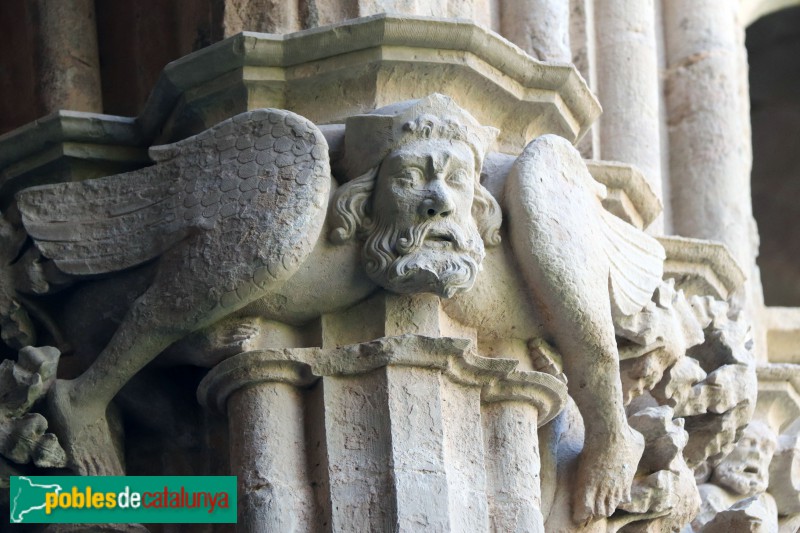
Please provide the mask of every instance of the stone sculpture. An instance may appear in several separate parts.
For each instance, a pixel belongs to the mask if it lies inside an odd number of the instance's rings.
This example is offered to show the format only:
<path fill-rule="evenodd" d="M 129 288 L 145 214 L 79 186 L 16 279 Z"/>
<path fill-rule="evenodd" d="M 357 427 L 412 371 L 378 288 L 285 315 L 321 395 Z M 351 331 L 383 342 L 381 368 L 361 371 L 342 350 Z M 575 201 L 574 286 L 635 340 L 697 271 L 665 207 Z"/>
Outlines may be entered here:
<path fill-rule="evenodd" d="M 670 387 L 690 347 L 701 350 L 712 320 L 696 316 L 683 294 L 661 280 L 664 251 L 657 241 L 603 209 L 604 187 L 592 179 L 579 153 L 563 138 L 546 135 L 530 143 L 510 168 L 481 170 L 496 131 L 483 126 L 446 96 L 436 94 L 348 118 L 344 128 L 319 127 L 289 111 L 255 109 L 174 144 L 150 148 L 155 165 L 133 172 L 82 182 L 23 189 L 16 197 L 22 224 L 43 257 L 29 261 L 42 285 L 62 286 L 64 275 L 77 279 L 120 271 L 151 262 L 154 273 L 105 348 L 79 377 L 54 382 L 48 395 L 48 418 L 74 470 L 85 475 L 122 473 L 106 420 L 106 408 L 122 387 L 156 356 L 209 367 L 251 347 L 270 348 L 271 321 L 301 324 L 328 312 L 347 308 L 382 289 L 401 294 L 431 293 L 440 297 L 447 313 L 466 326 L 491 330 L 494 335 L 530 339 L 537 366 L 558 375 L 562 368 L 585 427 L 583 448 L 570 480 L 562 480 L 570 495 L 565 532 L 623 509 L 642 518 L 660 517 L 682 505 L 673 522 L 689 518 L 696 508 L 690 470 L 718 451 L 686 455 L 685 450 L 704 448 L 687 436 L 676 416 L 730 412 L 742 403 L 741 398 L 719 398 L 710 410 L 706 396 L 692 403 Z M 752 411 L 743 406 L 723 441 L 728 448 Z M 668 406 L 625 408 L 639 395 Z M 655 458 L 639 464 L 646 443 L 642 431 Z M 615 335 L 629 341 L 618 350 Z M 631 518 L 607 526 L 615 531 Z M 686 503 L 670 494 L 674 487 Z M 507 310 L 509 293 L 516 307 Z"/>
<path fill-rule="evenodd" d="M 714 468 L 709 481 L 698 486 L 703 502 L 699 515 L 692 521 L 693 531 L 761 531 L 765 532 L 778 530 L 778 516 L 775 500 L 768 493 L 770 464 L 778 441 L 773 431 L 763 422 L 755 421 L 748 425 L 733 451 Z"/>

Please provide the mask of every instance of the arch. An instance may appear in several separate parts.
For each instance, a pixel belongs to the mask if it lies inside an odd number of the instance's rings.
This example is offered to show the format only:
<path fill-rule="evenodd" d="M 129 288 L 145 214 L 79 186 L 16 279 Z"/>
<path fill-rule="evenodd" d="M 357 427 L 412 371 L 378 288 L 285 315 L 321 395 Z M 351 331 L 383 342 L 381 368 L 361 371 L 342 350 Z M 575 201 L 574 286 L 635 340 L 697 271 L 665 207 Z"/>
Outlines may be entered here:
<path fill-rule="evenodd" d="M 757 20 L 762 17 L 777 11 L 792 7 L 800 4 L 800 0 L 741 0 L 740 7 L 740 15 L 743 26 L 748 27 Z"/>
<path fill-rule="evenodd" d="M 750 89 L 753 156 L 753 167 L 751 180 L 754 217 L 758 223 L 761 243 L 758 263 L 761 270 L 766 305 L 800 307 L 800 203 L 800 151 L 797 146 L 800 135 L 800 1 L 794 1 L 795 6 L 762 17 L 748 27 L 746 41 L 750 66 Z"/>

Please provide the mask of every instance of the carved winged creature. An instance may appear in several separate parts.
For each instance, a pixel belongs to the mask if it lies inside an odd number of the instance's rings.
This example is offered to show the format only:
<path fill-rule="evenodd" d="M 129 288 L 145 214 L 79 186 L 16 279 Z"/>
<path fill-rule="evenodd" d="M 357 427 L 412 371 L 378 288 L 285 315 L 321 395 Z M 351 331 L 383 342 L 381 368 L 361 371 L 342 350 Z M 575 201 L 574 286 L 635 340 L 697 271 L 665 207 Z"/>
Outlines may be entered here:
<path fill-rule="evenodd" d="M 626 498 L 643 446 L 642 437 L 628 426 L 623 408 L 612 313 L 631 315 L 647 304 L 661 277 L 663 250 L 655 241 L 605 211 L 600 202 L 604 189 L 592 179 L 576 150 L 564 139 L 546 135 L 530 144 L 511 169 L 494 176 L 496 193 L 507 215 L 508 241 L 498 247 L 501 215 L 497 199 L 480 183 L 480 170 L 494 134 L 446 96 L 432 95 L 424 99 L 404 102 L 348 119 L 344 133 L 343 184 L 334 190 L 328 210 L 332 179 L 325 136 L 311 122 L 288 111 L 261 110 L 245 113 L 180 142 L 150 149 L 156 165 L 134 172 L 76 183 L 41 186 L 19 192 L 17 199 L 25 226 L 39 250 L 65 272 L 81 276 L 108 273 L 157 259 L 157 273 L 150 287 L 137 300 L 107 347 L 79 378 L 58 381 L 49 398 L 52 421 L 76 469 L 82 473 L 120 472 L 109 439 L 104 410 L 121 387 L 140 369 L 172 343 L 231 314 L 257 313 L 272 320 L 301 321 L 355 303 L 380 287 L 400 293 L 431 292 L 452 300 L 466 321 L 478 325 L 490 323 L 500 307 L 490 302 L 493 284 L 478 272 L 488 253 L 495 274 L 504 268 L 523 281 L 523 308 L 535 300 L 538 316 L 522 314 L 532 337 L 541 323 L 562 354 L 571 394 L 585 419 L 587 445 L 580 461 L 574 510 L 577 521 L 611 514 Z"/>
<path fill-rule="evenodd" d="M 18 194 L 17 201 L 25 227 L 44 256 L 69 275 L 93 275 L 125 269 L 159 257 L 159 268 L 150 288 L 135 302 L 113 339 L 92 366 L 75 381 L 58 381 L 50 396 L 53 424 L 79 473 L 121 472 L 116 455 L 98 450 L 109 445 L 105 417 L 106 406 L 131 376 L 173 342 L 195 330 L 219 320 L 269 291 L 272 286 L 292 276 L 314 247 L 322 228 L 331 183 L 326 140 L 310 121 L 286 111 L 260 110 L 235 117 L 189 139 L 149 150 L 156 165 L 125 174 L 81 182 L 31 188 Z"/>

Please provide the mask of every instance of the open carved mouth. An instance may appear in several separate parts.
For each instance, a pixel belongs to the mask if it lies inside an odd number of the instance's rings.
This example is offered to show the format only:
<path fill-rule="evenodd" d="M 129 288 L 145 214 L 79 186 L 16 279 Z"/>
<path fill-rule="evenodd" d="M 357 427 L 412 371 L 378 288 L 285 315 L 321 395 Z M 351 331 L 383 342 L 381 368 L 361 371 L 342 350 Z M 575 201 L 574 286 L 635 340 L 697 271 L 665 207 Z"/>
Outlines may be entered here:
<path fill-rule="evenodd" d="M 747 466 L 744 470 L 743 472 L 747 474 L 758 474 L 759 472 L 759 468 L 757 467 L 751 466 Z"/>
<path fill-rule="evenodd" d="M 432 233 L 425 236 L 425 241 L 427 244 L 431 244 L 435 246 L 442 247 L 450 246 L 455 244 L 455 239 L 451 235 L 443 233 Z"/>

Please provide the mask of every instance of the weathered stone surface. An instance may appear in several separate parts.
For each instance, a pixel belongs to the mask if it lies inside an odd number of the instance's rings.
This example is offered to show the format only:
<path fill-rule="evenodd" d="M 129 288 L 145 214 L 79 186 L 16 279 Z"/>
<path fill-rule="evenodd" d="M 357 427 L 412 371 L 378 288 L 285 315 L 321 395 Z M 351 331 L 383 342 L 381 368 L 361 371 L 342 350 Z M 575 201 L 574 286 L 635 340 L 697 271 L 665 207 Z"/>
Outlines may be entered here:
<path fill-rule="evenodd" d="M 261 107 L 288 108 L 318 123 L 340 122 L 349 116 L 409 98 L 421 97 L 436 90 L 446 92 L 484 124 L 501 129 L 499 144 L 507 152 L 517 152 L 537 135 L 553 132 L 575 141 L 583 134 L 601 109 L 573 66 L 541 64 L 495 34 L 466 21 L 455 22 L 417 17 L 379 15 L 336 25 L 326 31 L 313 30 L 280 36 L 245 32 L 171 64 L 166 69 L 140 119 L 145 132 L 154 137 L 161 126 L 167 126 L 158 138 L 163 142 L 199 132 L 230 115 L 231 108 L 240 112 Z M 491 113 L 484 104 L 489 94 L 494 102 Z M 316 103 L 326 101 L 340 102 L 334 107 Z M 450 80 L 444 85 L 438 82 L 444 78 Z"/>
<path fill-rule="evenodd" d="M 765 310 L 765 323 L 767 330 L 767 335 L 769 351 L 769 361 L 775 363 L 800 363 L 800 308 L 792 308 L 770 307 Z"/>
<path fill-rule="evenodd" d="M 771 429 L 762 422 L 753 422 L 746 428 L 742 437 L 732 452 L 713 469 L 709 483 L 705 483 L 699 487 L 703 503 L 699 514 L 692 522 L 692 531 L 777 531 L 777 511 L 774 499 L 767 492 L 769 474 L 769 466 L 775 450 L 776 442 L 775 436 Z"/>
<path fill-rule="evenodd" d="M 674 370 L 684 364 L 684 356 L 689 348 L 699 345 L 704 341 L 703 330 L 683 292 L 674 290 L 673 280 L 668 280 L 656 289 L 652 299 L 641 312 L 629 317 L 621 316 L 615 319 L 616 336 L 629 341 L 620 348 L 620 368 L 625 406 L 636 397 L 652 389 L 661 382 L 665 372 L 669 369 Z"/>
<path fill-rule="evenodd" d="M 596 60 L 601 67 L 597 69 L 597 93 L 605 112 L 598 122 L 600 154 L 598 158 L 636 165 L 640 169 L 654 192 L 661 198 L 663 194 L 661 178 L 661 151 L 656 27 L 655 22 L 655 2 L 651 0 L 599 0 L 594 7 L 595 25 L 604 29 L 596 32 Z M 663 221 L 657 219 L 652 230 L 656 234 L 663 233 Z"/>
<path fill-rule="evenodd" d="M 307 521 L 314 513 L 312 498 L 301 489 L 309 475 L 304 469 L 303 439 L 295 433 L 303 428 L 303 394 L 290 387 L 304 386 L 321 376 L 325 407 L 325 437 L 318 446 L 327 451 L 327 479 L 314 478 L 314 482 L 330 485 L 333 529 L 396 528 L 406 532 L 422 528 L 487 531 L 490 511 L 499 526 L 523 512 L 523 529 L 542 524 L 538 492 L 538 452 L 530 444 L 538 426 L 550 420 L 564 405 L 566 386 L 551 376 L 513 371 L 516 361 L 488 359 L 469 354 L 473 346 L 462 339 L 432 338 L 408 335 L 333 349 L 316 348 L 242 353 L 223 362 L 207 375 L 198 392 L 202 404 L 226 408 L 231 422 L 233 469 L 238 472 L 244 497 L 239 517 L 251 527 L 309 527 Z M 264 437 L 280 426 L 290 444 L 264 446 Z M 515 438 L 504 431 L 508 424 L 526 428 Z M 481 434 L 489 436 L 484 447 Z M 524 467 L 522 474 L 514 465 Z"/>
<path fill-rule="evenodd" d="M 40 91 L 45 111 L 49 113 L 64 109 L 76 111 L 95 112 L 102 111 L 99 59 L 95 21 L 95 5 L 91 0 L 66 0 L 56 3 L 41 1 L 36 2 L 38 10 L 40 29 L 39 57 L 40 67 L 39 75 Z"/>
<path fill-rule="evenodd" d="M 556 0 L 525 0 L 514 2 L 505 2 L 501 11 L 500 28 L 503 35 L 530 55 L 538 60 L 564 63 L 570 63 L 572 59 L 569 28 L 570 8 L 567 2 Z"/>
<path fill-rule="evenodd" d="M 662 406 L 643 409 L 628 418 L 633 427 L 642 433 L 646 441 L 645 453 L 639 465 L 639 472 L 632 488 L 631 502 L 621 505 L 622 509 L 636 514 L 655 515 L 653 519 L 634 522 L 627 526 L 624 531 L 656 532 L 654 531 L 677 530 L 693 518 L 699 508 L 700 500 L 692 471 L 685 462 L 682 452 L 688 441 L 688 434 L 684 431 L 682 419 L 674 420 L 674 412 L 669 407 Z"/>
<path fill-rule="evenodd" d="M 648 228 L 662 211 L 660 196 L 650 185 L 640 170 L 632 166 L 614 162 L 594 160 L 587 162 L 587 166 L 594 179 L 607 187 L 608 193 L 603 202 L 604 207 L 620 218 L 640 229 Z"/>
<path fill-rule="evenodd" d="M 738 5 L 720 0 L 685 1 L 663 2 L 663 11 L 666 66 L 664 88 L 670 151 L 670 174 L 673 178 L 671 207 L 674 232 L 681 236 L 719 241 L 727 246 L 749 281 L 736 295 L 737 305 L 742 306 L 753 324 L 756 355 L 760 361 L 766 358 L 766 335 L 760 320 L 763 295 L 755 262 L 758 245 L 757 231 L 754 223 L 750 193 L 751 149 L 748 88 L 745 66 L 744 29 L 738 18 Z M 715 20 L 710 27 L 707 20 Z"/>
<path fill-rule="evenodd" d="M 0 365 L 0 455 L 18 464 L 32 463 L 40 467 L 60 467 L 65 466 L 67 458 L 55 435 L 47 432 L 48 423 L 43 415 L 31 411 L 47 393 L 55 378 L 59 355 L 59 351 L 51 347 L 35 348 L 27 347 L 20 350 L 17 363 L 9 359 L 4 360 Z"/>
<path fill-rule="evenodd" d="M 755 380 L 746 324 L 724 302 L 705 295 L 688 297 L 680 288 L 691 268 L 680 267 L 664 282 L 664 247 L 640 230 L 658 209 L 657 198 L 629 166 L 592 164 L 629 202 L 604 202 L 608 194 L 567 139 L 549 134 L 529 144 L 520 156 L 486 155 L 497 132 L 445 95 L 396 103 L 324 128 L 288 111 L 253 109 L 182 141 L 149 150 L 156 164 L 129 174 L 28 189 L 16 195 L 22 222 L 40 254 L 70 276 L 76 294 L 98 290 L 80 279 L 148 265 L 138 281 L 140 297 L 128 297 L 117 331 L 95 359 L 50 387 L 49 415 L 73 469 L 81 473 L 121 473 L 105 409 L 138 369 L 164 353 L 159 362 L 214 367 L 199 384 L 200 403 L 228 414 L 230 467 L 240 478 L 240 521 L 246 529 L 310 529 L 321 520 L 332 530 L 489 530 L 570 531 L 664 531 L 689 522 L 697 506 L 695 476 L 723 461 L 754 410 Z M 565 412 L 567 390 L 575 404 Z"/>
<path fill-rule="evenodd" d="M 726 302 L 736 292 L 743 288 L 746 277 L 738 263 L 733 258 L 730 252 L 724 245 L 717 242 L 673 236 L 658 238 L 667 253 L 665 264 L 665 276 L 675 279 L 676 286 L 690 296 L 702 296 L 709 295 Z"/>

